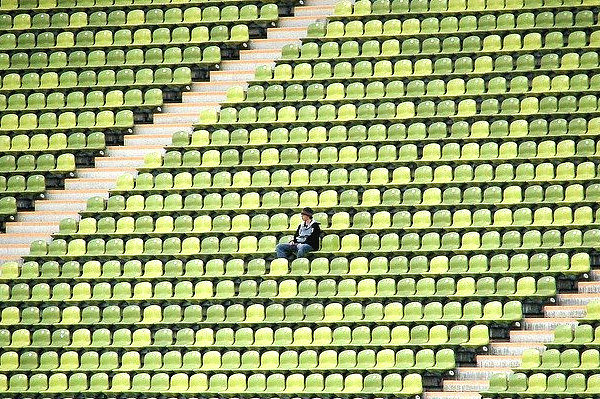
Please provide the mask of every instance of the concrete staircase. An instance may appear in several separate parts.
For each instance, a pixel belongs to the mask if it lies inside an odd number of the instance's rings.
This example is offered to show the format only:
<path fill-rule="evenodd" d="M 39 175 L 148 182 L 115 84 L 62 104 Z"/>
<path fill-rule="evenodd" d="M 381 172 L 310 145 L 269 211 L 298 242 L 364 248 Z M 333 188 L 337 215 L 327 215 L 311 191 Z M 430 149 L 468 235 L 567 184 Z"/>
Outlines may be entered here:
<path fill-rule="evenodd" d="M 152 152 L 164 152 L 164 147 L 171 143 L 172 134 L 179 131 L 192 131 L 201 110 L 207 108 L 219 108 L 219 103 L 225 100 L 227 90 L 233 86 L 247 86 L 247 82 L 253 78 L 256 67 L 267 64 L 272 64 L 280 56 L 282 47 L 288 44 L 297 42 L 306 35 L 306 29 L 310 23 L 324 19 L 333 12 L 335 0 L 305 0 L 304 5 L 293 8 L 293 16 L 280 18 L 277 27 L 268 28 L 266 39 L 251 39 L 247 50 L 241 50 L 239 60 L 230 60 L 222 61 L 219 71 L 210 71 L 208 82 L 194 82 L 189 92 L 182 93 L 182 103 L 165 104 L 161 113 L 153 115 L 153 124 L 135 125 L 133 134 L 125 136 L 124 145 L 107 147 L 106 156 L 95 158 L 95 168 L 77 169 L 77 178 L 65 179 L 65 190 L 48 190 L 47 199 L 35 201 L 34 211 L 17 213 L 16 222 L 6 223 L 6 234 L 0 234 L 0 261 L 16 260 L 28 253 L 30 243 L 35 240 L 50 240 L 50 235 L 58 231 L 59 223 L 63 218 L 72 218 L 79 219 L 78 212 L 85 209 L 87 199 L 94 196 L 108 196 L 108 190 L 114 187 L 116 178 L 123 173 L 136 173 L 136 168 L 143 165 L 145 155 Z"/>
<path fill-rule="evenodd" d="M 586 304 L 591 301 L 600 299 L 600 270 L 593 270 L 590 274 L 590 281 L 582 281 L 577 283 L 577 292 L 573 293 L 557 294 L 554 304 L 543 307 L 543 317 L 524 318 L 521 324 L 521 329 L 510 331 L 509 340 L 502 342 L 498 341 L 490 343 L 486 354 L 476 355 L 476 365 L 467 367 L 459 367 L 455 370 L 453 379 L 447 379 L 443 381 L 443 390 L 439 392 L 425 392 L 424 399 L 481 399 L 480 391 L 488 390 L 490 375 L 500 373 L 511 373 L 511 368 L 520 366 L 522 353 L 527 349 L 537 348 L 541 351 L 545 350 L 544 344 L 554 339 L 553 331 L 556 326 L 562 324 L 577 325 L 577 319 L 586 315 Z"/>

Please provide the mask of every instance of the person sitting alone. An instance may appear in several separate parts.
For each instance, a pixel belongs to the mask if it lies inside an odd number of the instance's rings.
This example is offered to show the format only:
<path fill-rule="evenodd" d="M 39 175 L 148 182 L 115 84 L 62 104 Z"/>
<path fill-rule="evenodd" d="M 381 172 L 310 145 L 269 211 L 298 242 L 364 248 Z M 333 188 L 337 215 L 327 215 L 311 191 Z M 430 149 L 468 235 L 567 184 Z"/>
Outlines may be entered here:
<path fill-rule="evenodd" d="M 321 231 L 319 223 L 313 219 L 313 210 L 306 206 L 301 212 L 302 221 L 297 229 L 293 239 L 288 243 L 281 243 L 276 246 L 276 254 L 277 258 L 288 258 L 292 255 L 296 255 L 297 258 L 301 258 L 306 257 L 306 254 L 319 249 Z"/>

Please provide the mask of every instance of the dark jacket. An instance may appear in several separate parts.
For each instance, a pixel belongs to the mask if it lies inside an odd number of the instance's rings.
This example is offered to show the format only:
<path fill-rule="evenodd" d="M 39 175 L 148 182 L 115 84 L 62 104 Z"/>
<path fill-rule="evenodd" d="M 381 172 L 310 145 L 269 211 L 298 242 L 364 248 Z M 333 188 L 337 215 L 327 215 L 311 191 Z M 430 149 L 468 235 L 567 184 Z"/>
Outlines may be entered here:
<path fill-rule="evenodd" d="M 304 226 L 304 221 L 299 225 L 294 236 L 293 241 L 298 244 L 307 244 L 311 246 L 315 250 L 319 250 L 320 246 L 320 238 L 321 232 L 320 225 L 316 220 L 311 220 L 308 225 L 309 226 Z"/>

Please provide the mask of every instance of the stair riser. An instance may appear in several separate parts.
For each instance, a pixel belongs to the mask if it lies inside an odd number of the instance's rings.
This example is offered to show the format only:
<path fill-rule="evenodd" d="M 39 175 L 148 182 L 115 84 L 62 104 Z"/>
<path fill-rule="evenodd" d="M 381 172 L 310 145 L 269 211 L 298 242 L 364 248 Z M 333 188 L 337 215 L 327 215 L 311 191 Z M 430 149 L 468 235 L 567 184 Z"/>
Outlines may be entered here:
<path fill-rule="evenodd" d="M 479 392 L 484 391 L 488 389 L 489 385 L 487 381 L 482 381 L 481 383 L 477 383 L 470 381 L 458 381 L 450 380 L 452 381 L 445 380 L 447 381 L 443 381 L 443 388 L 445 391 L 464 392 Z"/>
<path fill-rule="evenodd" d="M 583 295 L 571 296 L 567 297 L 559 295 L 557 301 L 559 305 L 570 306 L 576 305 L 583 306 L 587 305 L 591 301 L 600 299 L 600 297 L 596 295 L 582 294 Z"/>
<path fill-rule="evenodd" d="M 492 355 L 502 355 L 517 356 L 521 356 L 524 351 L 528 349 L 535 348 L 544 348 L 544 345 L 522 345 L 517 346 L 515 345 L 503 345 L 500 343 L 491 343 L 489 353 Z"/>
<path fill-rule="evenodd" d="M 215 73 L 211 73 L 210 80 L 212 82 L 225 82 L 223 81 L 231 82 L 235 81 L 236 82 L 246 82 L 254 78 L 254 69 L 250 72 L 236 72 L 228 71 Z M 213 90 L 219 90 L 218 86 L 211 89 Z"/>
<path fill-rule="evenodd" d="M 308 16 L 304 18 L 301 17 L 285 19 L 286 20 L 280 20 L 279 27 L 292 28 L 307 28 L 314 20 L 313 16 Z"/>
<path fill-rule="evenodd" d="M 69 201 L 85 201 L 89 198 L 94 196 L 98 196 L 106 198 L 108 197 L 108 193 L 103 190 L 94 190 L 90 191 L 82 190 L 76 190 L 74 191 L 68 191 L 54 192 L 48 195 L 48 200 Z M 38 203 L 43 203 L 43 201 L 36 201 L 36 208 Z"/>
<path fill-rule="evenodd" d="M 529 334 L 521 333 L 521 331 L 515 331 L 510 333 L 510 342 L 529 343 L 551 342 L 553 339 L 553 335 L 552 331 L 548 332 L 546 331 L 541 331 L 536 334 Z M 542 329 L 540 326 L 540 330 L 546 330 Z"/>
<path fill-rule="evenodd" d="M 81 198 L 77 200 L 67 201 L 39 201 L 36 203 L 35 210 L 37 211 L 72 212 L 75 214 L 77 212 L 85 209 L 87 197 L 85 198 L 81 196 Z"/>
<path fill-rule="evenodd" d="M 161 152 L 161 148 L 135 148 L 122 147 L 111 149 L 107 151 L 110 156 L 119 157 L 144 157 L 146 154 L 156 152 Z"/>
<path fill-rule="evenodd" d="M 557 326 L 562 325 L 568 324 L 572 325 L 576 325 L 578 323 L 574 320 L 569 319 L 565 319 L 570 321 L 553 321 L 554 319 L 549 319 L 546 321 L 542 318 L 535 321 L 524 321 L 524 328 L 529 331 L 538 331 L 542 333 L 549 330 L 554 330 Z M 536 337 L 539 334 L 535 334 Z"/>
<path fill-rule="evenodd" d="M 17 217 L 19 222 L 34 223 L 58 223 L 66 217 L 72 217 L 71 214 L 67 215 L 62 213 L 52 214 L 48 214 L 46 213 L 42 214 L 35 212 L 31 212 L 33 213 L 22 214 Z M 73 215 L 76 215 L 75 212 Z"/>
<path fill-rule="evenodd" d="M 219 109 L 220 107 L 208 102 L 203 98 L 201 96 L 197 96 L 193 101 L 188 100 L 185 104 L 169 104 L 165 106 L 164 115 L 175 114 L 200 113 L 200 111 L 207 109 Z"/>
<path fill-rule="evenodd" d="M 259 60 L 262 62 L 264 60 L 273 60 L 278 59 L 281 53 L 270 50 L 246 50 L 240 52 L 240 60 L 244 61 Z"/>
<path fill-rule="evenodd" d="M 134 136 L 129 136 L 125 138 L 125 145 L 133 147 L 144 146 L 162 146 L 169 145 L 172 141 L 172 135 L 167 135 L 166 137 L 162 136 L 153 137 L 143 136 L 138 137 Z"/>
<path fill-rule="evenodd" d="M 296 39 L 286 39 L 281 41 L 267 40 L 258 40 L 252 43 L 251 44 L 250 48 L 259 50 L 260 49 L 273 49 L 280 50 L 286 45 L 296 43 L 296 44 L 301 42 Z"/>
<path fill-rule="evenodd" d="M 6 234 L 29 234 L 42 233 L 50 235 L 58 230 L 59 224 L 55 223 L 47 224 L 31 224 L 33 225 L 26 224 L 26 225 L 19 223 L 6 224 Z"/>
<path fill-rule="evenodd" d="M 54 231 L 51 231 L 47 234 L 45 234 L 39 230 L 35 232 L 26 232 L 27 236 L 16 235 L 16 236 L 9 233 L 0 235 L 0 247 L 5 245 L 16 244 L 29 244 L 36 240 L 44 240 L 48 239 L 48 236 Z M 14 234 L 20 234 L 19 232 Z"/>
<path fill-rule="evenodd" d="M 4 263 L 5 262 L 15 262 L 20 265 L 24 264 L 23 263 L 22 255 L 4 255 L 0 254 L 0 264 Z"/>
<path fill-rule="evenodd" d="M 222 82 L 211 80 L 210 82 L 196 83 L 192 85 L 191 93 L 221 92 L 226 93 L 227 89 L 233 85 L 233 82 L 221 81 Z M 249 87 L 247 81 L 239 81 L 235 80 L 235 84 L 245 88 Z"/>
<path fill-rule="evenodd" d="M 308 0 L 304 1 L 303 6 L 332 6 L 336 4 L 339 0 Z M 332 7 L 331 14 L 333 14 L 333 9 Z"/>
<path fill-rule="evenodd" d="M 193 124 L 197 122 L 199 117 L 199 113 L 191 111 L 193 112 L 190 114 L 186 114 L 180 113 L 182 114 L 175 113 L 155 115 L 154 123 L 157 125 L 166 124 Z"/>
<path fill-rule="evenodd" d="M 162 135 L 167 134 L 172 134 L 179 131 L 188 131 L 191 133 L 193 130 L 192 126 L 162 126 L 158 127 L 153 124 L 148 125 L 139 125 L 135 126 L 134 130 L 135 134 L 142 134 L 147 135 L 154 134 L 158 134 Z"/>
<path fill-rule="evenodd" d="M 480 393 L 468 392 L 423 392 L 423 399 L 480 399 L 481 397 Z"/>
<path fill-rule="evenodd" d="M 519 367 L 521 362 L 520 363 L 520 358 L 508 359 L 501 357 L 485 356 L 477 359 L 477 366 L 485 368 L 510 368 Z"/>
<path fill-rule="evenodd" d="M 1 246 L 0 249 L 0 257 L 9 256 L 16 256 L 20 257 L 28 254 L 29 250 L 28 248 L 13 248 L 5 246 Z"/>
<path fill-rule="evenodd" d="M 267 39 L 284 39 L 299 40 L 307 35 L 305 29 L 291 28 L 275 28 L 267 30 Z"/>
<path fill-rule="evenodd" d="M 78 172 L 78 177 L 85 179 L 115 179 L 124 173 L 131 173 L 134 171 L 130 171 L 123 168 L 122 170 L 108 171 L 100 169 L 94 169 L 82 171 Z"/>
<path fill-rule="evenodd" d="M 270 59 L 262 60 L 258 60 L 250 62 L 249 61 L 235 62 L 228 62 L 223 64 L 221 70 L 224 71 L 237 71 L 254 70 L 260 66 L 269 64 L 270 65 L 275 65 Z"/>
<path fill-rule="evenodd" d="M 76 179 L 70 180 L 65 181 L 65 189 L 95 190 L 99 189 L 108 190 L 114 188 L 116 183 L 112 179 L 109 181 L 82 181 Z"/>
<path fill-rule="evenodd" d="M 226 100 L 226 91 L 224 90 L 222 91 L 215 91 L 214 94 L 209 92 L 190 92 L 182 94 L 182 103 L 188 103 L 211 102 L 218 103 Z M 167 108 L 172 106 L 169 104 L 164 107 Z M 217 105 L 216 108 L 220 108 Z"/>
<path fill-rule="evenodd" d="M 323 8 L 309 7 L 297 7 L 295 13 L 296 16 L 301 17 L 313 17 L 316 19 L 325 19 L 326 15 L 324 13 L 325 9 Z M 331 7 L 331 11 L 333 14 L 333 7 Z"/>
<path fill-rule="evenodd" d="M 124 168 L 133 169 L 143 166 L 144 162 L 143 160 L 135 157 L 129 158 L 104 158 L 101 163 L 96 162 L 96 166 L 98 169 L 111 168 L 116 168 L 120 167 Z"/>
<path fill-rule="evenodd" d="M 456 372 L 456 379 L 461 380 L 488 380 L 494 374 L 507 374 L 511 372 L 507 370 L 488 370 L 484 371 L 482 370 L 478 370 L 475 368 L 468 370 L 463 370 L 459 368 Z"/>
<path fill-rule="evenodd" d="M 579 284 L 578 288 L 578 292 L 583 293 L 594 294 L 598 294 L 598 295 L 600 299 L 600 282 L 593 282 L 589 283 L 590 282 L 583 284 Z"/>
<path fill-rule="evenodd" d="M 547 309 L 544 311 L 545 317 L 568 318 L 577 318 L 584 317 L 586 313 L 584 308 L 579 309 L 571 308 L 567 308 L 555 307 L 557 308 L 552 307 Z"/>

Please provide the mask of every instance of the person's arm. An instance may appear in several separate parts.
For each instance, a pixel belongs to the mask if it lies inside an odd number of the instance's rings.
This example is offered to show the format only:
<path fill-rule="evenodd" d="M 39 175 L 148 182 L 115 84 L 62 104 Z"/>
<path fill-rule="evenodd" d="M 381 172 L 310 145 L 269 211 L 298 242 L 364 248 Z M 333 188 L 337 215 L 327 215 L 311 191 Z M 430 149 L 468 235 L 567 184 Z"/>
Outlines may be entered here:
<path fill-rule="evenodd" d="M 314 250 L 318 250 L 319 248 L 319 244 L 321 232 L 320 225 L 319 223 L 314 223 L 313 226 L 313 230 L 309 237 L 308 237 L 306 241 Z"/>
<path fill-rule="evenodd" d="M 296 232 L 292 239 L 289 243 L 291 244 L 295 244 L 298 236 L 299 235 L 300 225 L 299 225 L 296 230 Z"/>

